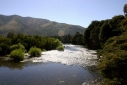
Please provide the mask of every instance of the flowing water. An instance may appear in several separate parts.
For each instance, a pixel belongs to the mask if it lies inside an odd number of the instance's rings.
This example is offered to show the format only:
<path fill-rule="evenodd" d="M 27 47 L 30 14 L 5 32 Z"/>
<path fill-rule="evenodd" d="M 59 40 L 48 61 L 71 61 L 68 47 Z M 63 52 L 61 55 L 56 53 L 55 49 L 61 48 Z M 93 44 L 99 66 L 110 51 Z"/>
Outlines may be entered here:
<path fill-rule="evenodd" d="M 97 65 L 97 60 L 96 51 L 90 50 L 87 49 L 79 45 L 75 45 L 67 44 L 69 45 L 64 45 L 65 47 L 64 51 L 60 51 L 54 50 L 43 52 L 42 53 L 41 57 L 38 57 L 27 59 L 19 63 L 17 63 L 10 61 L 0 61 L 0 85 L 97 85 L 97 81 L 99 78 L 99 76 L 97 72 L 92 69 Z"/>

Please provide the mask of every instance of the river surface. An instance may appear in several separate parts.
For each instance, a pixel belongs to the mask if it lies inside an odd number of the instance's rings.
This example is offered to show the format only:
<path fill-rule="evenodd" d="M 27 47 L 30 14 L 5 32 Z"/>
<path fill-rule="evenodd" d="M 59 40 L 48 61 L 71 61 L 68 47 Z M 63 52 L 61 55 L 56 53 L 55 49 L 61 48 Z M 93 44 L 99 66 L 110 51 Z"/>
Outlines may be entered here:
<path fill-rule="evenodd" d="M 0 85 L 97 85 L 97 82 L 99 78 L 99 76 L 97 72 L 92 69 L 97 65 L 97 60 L 96 51 L 86 49 L 86 48 L 82 47 L 84 46 L 67 44 L 66 43 L 64 51 L 60 51 L 54 50 L 43 52 L 42 53 L 41 57 L 38 57 L 27 59 L 19 63 L 17 63 L 10 61 L 6 61 L 0 60 Z"/>

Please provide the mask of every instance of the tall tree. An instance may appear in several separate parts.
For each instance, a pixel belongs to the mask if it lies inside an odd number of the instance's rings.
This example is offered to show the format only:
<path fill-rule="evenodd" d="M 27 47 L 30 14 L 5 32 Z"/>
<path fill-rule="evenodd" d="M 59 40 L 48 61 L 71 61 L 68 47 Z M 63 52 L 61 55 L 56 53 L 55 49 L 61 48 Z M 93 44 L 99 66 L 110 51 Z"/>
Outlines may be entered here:
<path fill-rule="evenodd" d="M 101 27 L 101 28 L 99 36 L 100 41 L 102 46 L 103 46 L 103 45 L 106 41 L 108 39 L 111 37 L 116 36 L 118 36 L 122 34 L 121 24 L 121 21 L 125 19 L 126 18 L 122 15 L 117 15 L 119 16 L 115 16 L 111 19 L 104 20 L 106 21 L 104 23 Z"/>
<path fill-rule="evenodd" d="M 98 40 L 99 32 L 100 29 L 98 28 L 102 25 L 103 21 L 102 22 L 98 21 L 92 21 L 91 23 L 85 31 L 84 34 L 84 42 L 85 46 L 86 46 L 90 49 L 96 49 L 96 47 L 99 46 L 99 42 L 97 46 L 97 42 L 96 44 L 95 42 L 97 41 L 98 43 L 99 39 Z"/>
<path fill-rule="evenodd" d="M 78 32 L 75 32 L 77 33 L 73 36 L 72 40 L 71 40 L 73 44 L 82 45 L 84 44 L 83 39 L 83 35 Z"/>
<path fill-rule="evenodd" d="M 127 4 L 125 4 L 123 9 L 125 17 L 126 15 L 127 17 Z"/>

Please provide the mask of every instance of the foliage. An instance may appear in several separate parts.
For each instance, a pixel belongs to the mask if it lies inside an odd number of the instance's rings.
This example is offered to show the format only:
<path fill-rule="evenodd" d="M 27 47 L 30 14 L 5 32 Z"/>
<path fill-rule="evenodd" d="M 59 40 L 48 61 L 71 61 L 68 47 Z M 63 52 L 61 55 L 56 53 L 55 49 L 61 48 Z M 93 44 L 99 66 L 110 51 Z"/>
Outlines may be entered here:
<path fill-rule="evenodd" d="M 1 36 L 0 37 L 0 57 L 2 55 L 6 55 L 10 53 L 10 50 L 11 40 L 5 37 Z"/>
<path fill-rule="evenodd" d="M 23 60 L 24 58 L 24 52 L 20 49 L 17 49 L 13 50 L 10 54 L 10 58 L 14 59 L 13 60 L 18 62 Z"/>
<path fill-rule="evenodd" d="M 109 25 L 109 21 L 111 20 L 105 20 L 105 21 L 101 27 L 100 29 L 99 38 L 101 45 L 102 47 L 103 45 L 110 36 L 112 35 L 110 26 Z"/>
<path fill-rule="evenodd" d="M 9 32 L 7 35 L 7 39 L 8 38 L 12 39 L 15 35 L 13 32 Z"/>
<path fill-rule="evenodd" d="M 127 17 L 127 4 L 125 4 L 123 9 L 125 17 L 126 15 Z"/>
<path fill-rule="evenodd" d="M 37 34 L 36 36 L 32 36 L 20 34 L 19 34 L 12 39 L 12 43 L 17 44 L 18 43 L 22 43 L 20 44 L 24 45 L 24 46 L 28 52 L 30 48 L 35 46 L 36 47 L 42 49 L 48 50 L 55 49 L 59 44 L 63 44 L 57 39 L 48 37 L 39 36 Z"/>
<path fill-rule="evenodd" d="M 18 49 L 22 49 L 23 52 L 27 52 L 29 51 L 31 47 L 36 47 L 42 49 L 48 50 L 57 49 L 55 48 L 62 45 L 62 42 L 57 39 L 49 37 L 40 36 L 36 35 L 36 36 L 25 35 L 20 33 L 18 34 L 8 33 L 8 37 L 6 37 L 0 36 L 0 55 L 5 55 L 9 54 L 12 50 Z M 9 38 L 9 35 L 13 35 L 11 36 Z"/>
<path fill-rule="evenodd" d="M 100 61 L 98 65 L 98 69 L 100 73 L 104 79 L 102 82 L 102 85 L 125 85 L 127 84 L 126 80 L 127 82 L 127 20 L 123 15 L 120 15 L 112 17 L 112 19 L 109 19 L 101 21 L 92 21 L 90 25 L 87 28 L 84 33 L 84 42 L 85 46 L 89 48 L 89 49 L 93 49 L 97 50 L 98 56 L 98 57 Z M 101 56 L 103 57 L 100 57 Z"/>
<path fill-rule="evenodd" d="M 20 49 L 24 52 L 25 52 L 25 48 L 22 44 L 18 43 L 19 44 L 15 44 L 10 47 L 11 51 L 15 50 L 16 49 Z"/>
<path fill-rule="evenodd" d="M 78 32 L 76 32 L 76 33 L 72 38 L 71 42 L 73 43 L 71 44 L 82 45 L 84 44 L 83 39 L 83 35 Z"/>
<path fill-rule="evenodd" d="M 96 49 L 100 48 L 100 43 L 99 38 L 100 28 L 102 25 L 104 21 L 92 21 L 91 23 L 85 31 L 84 34 L 84 43 L 87 48 L 92 49 Z"/>
<path fill-rule="evenodd" d="M 98 66 L 100 72 L 103 77 L 111 80 L 111 81 L 115 79 L 118 79 L 121 84 L 122 82 L 122 85 L 123 85 L 127 84 L 127 61 L 126 63 L 127 59 L 127 51 L 119 50 L 115 51 L 117 52 L 109 53 L 105 54 L 100 63 Z M 108 84 L 111 85 L 113 84 Z"/>
<path fill-rule="evenodd" d="M 58 39 L 63 43 L 71 43 L 72 36 L 69 34 L 68 35 L 60 36 L 51 36 L 54 38 Z"/>
<path fill-rule="evenodd" d="M 64 47 L 62 46 L 58 46 L 56 49 L 60 51 L 63 51 L 64 49 Z"/>
<path fill-rule="evenodd" d="M 123 50 L 127 51 L 127 42 L 126 44 L 127 40 L 127 36 L 126 38 L 127 34 L 123 34 L 120 36 L 115 36 L 111 38 L 108 39 L 104 45 L 103 49 L 101 51 L 101 55 L 104 54 L 106 54 L 110 52 L 113 52 L 117 50 Z"/>
<path fill-rule="evenodd" d="M 106 79 L 105 83 L 106 83 L 108 84 L 103 84 L 104 85 L 126 85 L 127 83 L 127 79 L 126 81 L 127 77 L 127 36 L 126 38 L 127 34 L 123 34 L 120 36 L 116 36 L 111 38 L 107 40 L 102 50 L 101 51 L 100 55 L 104 56 L 101 58 L 101 62 L 99 63 L 98 68 L 100 72 L 101 75 L 105 78 L 106 78 Z M 118 81 L 114 81 L 114 79 L 120 80 L 119 81 L 120 84 L 117 84 L 115 83 L 118 83 Z M 108 79 L 110 82 L 111 83 L 108 83 L 107 82 Z M 111 82 L 114 82 L 115 84 L 112 84 Z"/>
<path fill-rule="evenodd" d="M 41 55 L 41 49 L 36 47 L 31 47 L 28 53 L 29 53 L 31 57 L 37 57 Z"/>
<path fill-rule="evenodd" d="M 119 16 L 114 16 L 112 19 L 108 20 L 105 21 L 103 25 L 102 25 L 100 29 L 101 29 L 100 32 L 99 37 L 102 47 L 106 41 L 107 40 L 111 37 L 116 36 L 118 36 L 122 34 L 121 23 L 121 21 L 125 19 L 126 18 L 122 15 L 117 15 Z"/>

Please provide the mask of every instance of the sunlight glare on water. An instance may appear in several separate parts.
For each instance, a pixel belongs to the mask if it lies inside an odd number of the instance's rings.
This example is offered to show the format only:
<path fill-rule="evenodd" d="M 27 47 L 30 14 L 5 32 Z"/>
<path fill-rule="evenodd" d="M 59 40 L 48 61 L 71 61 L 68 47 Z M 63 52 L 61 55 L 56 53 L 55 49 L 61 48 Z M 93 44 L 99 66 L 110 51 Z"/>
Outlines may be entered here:
<path fill-rule="evenodd" d="M 42 53 L 41 57 L 36 57 L 29 60 L 30 59 L 26 59 L 25 61 L 40 62 L 57 62 L 68 65 L 80 65 L 84 67 L 87 66 L 94 65 L 98 62 L 96 61 L 97 57 L 96 54 L 95 56 L 96 52 L 97 51 L 89 50 L 79 45 L 68 45 L 66 44 L 64 45 L 65 47 L 64 51 L 60 51 L 54 50 L 43 52 Z"/>

